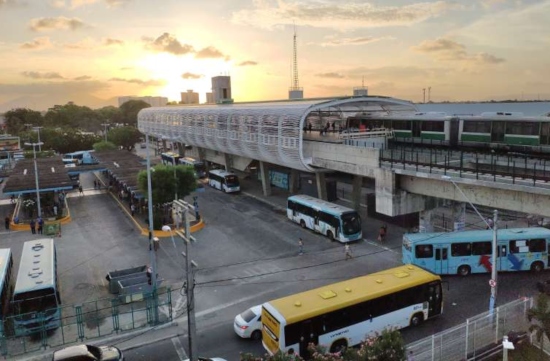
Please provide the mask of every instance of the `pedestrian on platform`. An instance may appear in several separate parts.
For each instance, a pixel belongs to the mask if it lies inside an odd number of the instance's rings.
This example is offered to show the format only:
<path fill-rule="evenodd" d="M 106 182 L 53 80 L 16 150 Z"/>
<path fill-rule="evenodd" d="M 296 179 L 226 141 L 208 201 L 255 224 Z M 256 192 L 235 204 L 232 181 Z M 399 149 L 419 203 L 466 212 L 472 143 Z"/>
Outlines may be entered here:
<path fill-rule="evenodd" d="M 9 216 L 6 216 L 5 219 L 5 228 L 8 232 L 10 228 L 10 220 Z"/>
<path fill-rule="evenodd" d="M 135 213 L 136 208 L 134 204 L 133 203 L 130 205 L 131 215 L 133 218 Z"/>
<path fill-rule="evenodd" d="M 302 238 L 299 238 L 298 244 L 299 246 L 299 255 L 303 255 L 304 251 L 304 246 Z"/>
<path fill-rule="evenodd" d="M 37 218 L 38 234 L 43 234 L 43 228 L 44 222 L 42 218 L 40 217 Z"/>
<path fill-rule="evenodd" d="M 30 224 L 31 233 L 34 234 L 36 234 L 36 223 L 34 219 L 31 219 Z"/>
<path fill-rule="evenodd" d="M 379 242 L 383 242 L 385 239 L 387 232 L 387 227 L 386 225 L 382 225 L 379 230 L 378 240 Z"/>
<path fill-rule="evenodd" d="M 78 185 L 80 186 L 78 187 L 80 196 L 83 196 L 84 195 L 83 190 L 83 189 L 82 185 Z"/>

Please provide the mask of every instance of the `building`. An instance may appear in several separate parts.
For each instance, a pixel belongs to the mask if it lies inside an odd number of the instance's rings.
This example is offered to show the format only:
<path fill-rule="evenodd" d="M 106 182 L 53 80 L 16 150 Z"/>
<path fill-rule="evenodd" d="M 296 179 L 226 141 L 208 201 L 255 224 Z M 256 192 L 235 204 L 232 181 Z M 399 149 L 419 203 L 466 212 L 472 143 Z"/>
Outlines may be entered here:
<path fill-rule="evenodd" d="M 213 93 L 211 92 L 207 92 L 206 95 L 206 102 L 207 104 L 211 104 L 214 103 L 213 97 Z"/>
<path fill-rule="evenodd" d="M 195 92 L 192 91 L 194 90 L 187 90 L 187 92 L 182 92 L 181 95 L 181 99 L 180 103 L 183 104 L 199 104 L 199 94 Z"/>
<path fill-rule="evenodd" d="M 355 87 L 353 90 L 353 96 L 368 96 L 368 88 L 363 85 L 364 86 L 359 87 Z"/>
<path fill-rule="evenodd" d="M 213 103 L 219 104 L 226 103 L 232 103 L 233 101 L 231 94 L 231 81 L 230 76 L 218 76 L 212 78 L 212 85 Z"/>
<path fill-rule="evenodd" d="M 129 101 L 132 100 L 141 100 L 147 103 L 153 107 L 158 107 L 165 106 L 168 102 L 168 98 L 166 97 L 154 96 L 145 96 L 141 97 L 137 96 L 124 96 L 122 97 L 118 97 L 118 103 L 119 107 L 124 103 Z"/>

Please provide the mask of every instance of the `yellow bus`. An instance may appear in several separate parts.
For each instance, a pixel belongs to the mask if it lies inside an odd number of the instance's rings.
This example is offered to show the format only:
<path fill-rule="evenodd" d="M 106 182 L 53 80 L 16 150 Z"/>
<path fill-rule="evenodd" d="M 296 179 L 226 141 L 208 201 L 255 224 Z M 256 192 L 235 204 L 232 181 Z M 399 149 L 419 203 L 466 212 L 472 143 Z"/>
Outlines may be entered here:
<path fill-rule="evenodd" d="M 271 354 L 293 351 L 303 357 L 308 357 L 307 347 L 310 343 L 326 346 L 330 352 L 336 352 L 345 347 L 350 347 L 360 343 L 370 336 L 387 328 L 399 329 L 409 326 L 415 326 L 426 320 L 442 313 L 443 301 L 440 277 L 413 265 L 405 265 L 325 286 L 267 302 L 262 305 L 262 340 L 264 348 Z"/>

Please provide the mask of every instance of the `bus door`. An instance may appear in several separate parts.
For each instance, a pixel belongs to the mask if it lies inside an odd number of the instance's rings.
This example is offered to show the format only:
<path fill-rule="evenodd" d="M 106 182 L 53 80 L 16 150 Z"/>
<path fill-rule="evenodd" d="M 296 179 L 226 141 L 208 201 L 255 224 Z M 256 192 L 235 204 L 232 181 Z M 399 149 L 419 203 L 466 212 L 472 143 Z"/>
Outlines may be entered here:
<path fill-rule="evenodd" d="M 442 301 L 441 303 L 442 292 L 441 283 L 435 283 L 429 285 L 428 290 L 428 318 L 441 314 L 442 310 Z"/>
<path fill-rule="evenodd" d="M 508 245 L 504 243 L 502 243 L 498 245 L 497 254 L 498 252 L 497 266 L 497 270 L 501 271 L 502 270 L 508 270 L 508 258 L 507 260 L 509 250 L 508 249 Z"/>
<path fill-rule="evenodd" d="M 318 346 L 318 336 L 317 331 L 313 324 L 312 320 L 307 320 L 302 322 L 301 332 L 300 339 L 299 347 L 300 347 L 299 353 L 301 357 L 307 360 L 311 358 L 311 356 L 308 350 L 308 345 L 311 343 Z"/>
<path fill-rule="evenodd" d="M 449 273 L 448 266 L 449 268 L 448 259 L 448 245 L 434 245 L 435 249 L 435 265 L 434 269 L 436 274 L 447 274 Z"/>
<path fill-rule="evenodd" d="M 318 210 L 314 209 L 312 209 L 313 225 L 313 230 L 319 232 L 321 232 L 320 222 L 319 221 L 320 213 Z"/>

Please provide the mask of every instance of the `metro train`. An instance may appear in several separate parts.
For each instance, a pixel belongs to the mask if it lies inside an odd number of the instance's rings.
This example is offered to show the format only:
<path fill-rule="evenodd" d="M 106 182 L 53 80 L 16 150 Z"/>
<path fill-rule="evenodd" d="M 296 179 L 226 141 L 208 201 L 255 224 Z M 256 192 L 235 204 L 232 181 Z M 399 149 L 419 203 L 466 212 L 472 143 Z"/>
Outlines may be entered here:
<path fill-rule="evenodd" d="M 480 150 L 484 149 L 507 152 L 511 151 L 525 153 L 545 153 L 550 154 L 550 113 L 539 116 L 525 116 L 521 113 L 511 112 L 486 112 L 479 115 L 459 115 L 449 116 L 444 113 L 427 112 L 410 115 L 398 115 L 375 113 L 358 113 L 346 119 L 346 130 L 351 131 L 365 131 L 383 128 L 392 129 L 394 134 L 393 142 L 398 144 L 409 143 L 420 144 L 428 146 L 444 146 L 469 150 Z"/>

